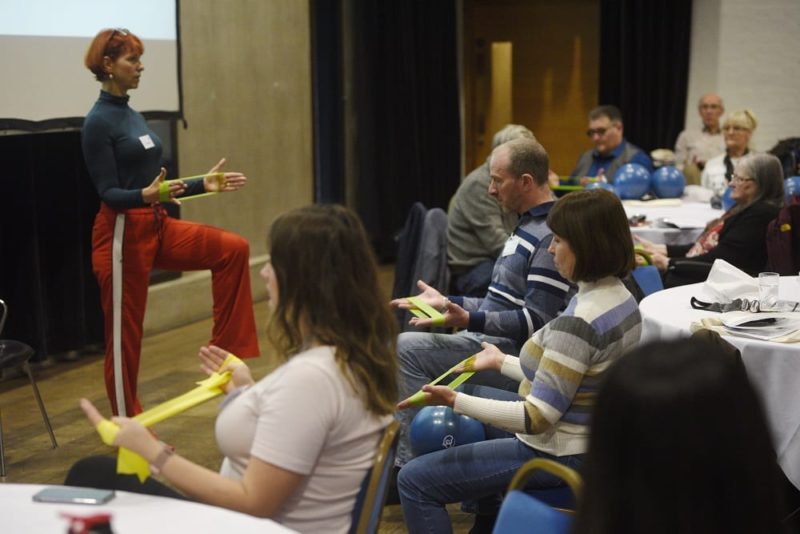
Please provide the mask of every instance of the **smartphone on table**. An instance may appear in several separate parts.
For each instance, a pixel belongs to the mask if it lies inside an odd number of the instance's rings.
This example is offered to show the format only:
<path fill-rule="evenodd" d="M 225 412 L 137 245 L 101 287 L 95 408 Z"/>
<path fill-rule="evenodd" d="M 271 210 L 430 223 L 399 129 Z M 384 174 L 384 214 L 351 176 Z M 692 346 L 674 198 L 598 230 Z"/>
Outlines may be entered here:
<path fill-rule="evenodd" d="M 114 498 L 115 494 L 114 490 L 88 488 L 63 486 L 45 488 L 33 495 L 33 501 L 47 503 L 58 503 L 81 504 L 97 505 L 106 503 Z"/>

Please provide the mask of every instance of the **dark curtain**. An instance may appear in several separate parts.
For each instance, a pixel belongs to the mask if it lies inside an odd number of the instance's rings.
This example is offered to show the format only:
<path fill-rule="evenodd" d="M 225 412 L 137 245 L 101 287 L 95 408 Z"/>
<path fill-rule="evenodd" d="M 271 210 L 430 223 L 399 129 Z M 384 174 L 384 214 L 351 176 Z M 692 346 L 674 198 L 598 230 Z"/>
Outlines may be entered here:
<path fill-rule="evenodd" d="M 354 52 L 352 79 L 356 112 L 356 206 L 365 223 L 379 255 L 384 260 L 393 259 L 395 251 L 394 235 L 400 231 L 411 205 L 420 200 L 428 207 L 445 207 L 460 181 L 460 132 L 457 64 L 456 1 L 407 0 L 400 2 L 377 2 L 373 0 L 352 0 Z"/>
<path fill-rule="evenodd" d="M 341 0 L 317 0 L 311 3 L 313 98 L 315 173 L 315 201 L 322 203 L 345 203 L 343 118 L 341 16 Z"/>
<path fill-rule="evenodd" d="M 623 112 L 626 138 L 647 151 L 657 148 L 671 148 L 684 125 L 688 79 L 691 27 L 692 0 L 653 1 L 647 0 L 601 0 L 601 34 L 599 103 L 617 105 Z"/>
<path fill-rule="evenodd" d="M 0 193 L 5 203 L 0 215 L 0 296 L 9 306 L 9 317 L 2 337 L 20 340 L 29 344 L 36 350 L 38 358 L 103 342 L 102 313 L 99 303 L 99 292 L 91 267 L 91 226 L 100 202 L 89 180 L 81 155 L 79 131 L 54 134 L 0 136 L 0 159 L 3 163 L 3 176 L 0 180 Z"/>

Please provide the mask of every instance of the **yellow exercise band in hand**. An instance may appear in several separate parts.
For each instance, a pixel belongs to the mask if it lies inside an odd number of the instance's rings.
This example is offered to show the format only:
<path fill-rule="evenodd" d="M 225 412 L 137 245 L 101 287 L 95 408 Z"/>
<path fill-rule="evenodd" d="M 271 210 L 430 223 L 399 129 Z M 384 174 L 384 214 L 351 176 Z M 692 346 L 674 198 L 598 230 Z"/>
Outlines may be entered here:
<path fill-rule="evenodd" d="M 102 441 L 107 445 L 112 446 L 114 445 L 114 441 L 119 431 L 119 426 L 108 419 L 103 419 L 96 425 L 96 429 L 100 436 Z"/>
<path fill-rule="evenodd" d="M 464 363 L 465 369 L 470 369 L 475 359 L 475 355 L 473 355 L 460 362 L 431 382 L 427 385 L 435 385 L 451 374 L 452 374 L 454 370 Z M 425 392 L 421 390 L 418 391 L 405 400 L 414 407 L 420 407 L 425 405 Z M 447 385 L 448 388 L 454 389 L 466 381 L 474 375 L 474 371 L 467 370 L 461 374 Z"/>
<path fill-rule="evenodd" d="M 226 371 L 222 373 L 213 373 L 206 379 L 197 383 L 197 387 L 181 395 L 139 414 L 132 418 L 148 428 L 155 424 L 224 393 L 223 387 L 231 380 L 231 371 Z M 120 447 L 118 456 L 117 469 L 117 474 L 136 474 L 141 482 L 145 481 L 150 474 L 149 465 L 144 458 L 130 450 Z M 105 444 L 113 446 L 120 427 L 108 419 L 104 419 L 96 425 L 96 430 Z M 228 354 L 220 368 L 224 368 L 233 363 L 242 363 L 234 354 Z"/>
<path fill-rule="evenodd" d="M 634 246 L 634 251 L 635 255 L 638 255 L 642 257 L 646 265 L 652 265 L 652 255 L 648 252 L 645 249 L 642 245 L 638 244 Z"/>
<path fill-rule="evenodd" d="M 207 177 L 215 177 L 220 190 L 225 186 L 226 182 L 225 174 L 220 172 L 201 175 L 198 175 L 162 181 L 159 185 L 159 200 L 162 202 L 168 202 L 172 200 L 169 191 L 169 185 L 176 182 L 186 182 L 190 181 L 203 180 Z M 181 201 L 206 197 L 211 195 L 215 195 L 219 192 L 206 192 L 193 195 L 183 196 L 179 197 Z"/>
<path fill-rule="evenodd" d="M 417 317 L 423 319 L 432 319 L 432 324 L 435 326 L 444 326 L 445 322 L 445 318 L 443 314 L 417 297 L 407 297 L 407 299 L 414 307 L 408 310 Z"/>
<path fill-rule="evenodd" d="M 171 198 L 169 190 L 169 181 L 162 181 L 159 185 L 159 202 L 170 202 Z"/>

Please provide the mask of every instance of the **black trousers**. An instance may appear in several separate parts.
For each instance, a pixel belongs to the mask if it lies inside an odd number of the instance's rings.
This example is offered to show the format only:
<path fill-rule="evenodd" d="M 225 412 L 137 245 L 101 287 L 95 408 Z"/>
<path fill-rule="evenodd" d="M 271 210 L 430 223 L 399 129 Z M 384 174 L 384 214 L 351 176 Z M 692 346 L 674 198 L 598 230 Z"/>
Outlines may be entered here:
<path fill-rule="evenodd" d="M 126 491 L 136 493 L 175 498 L 185 500 L 192 500 L 184 495 L 150 477 L 142 484 L 136 475 L 121 475 L 116 472 L 116 458 L 107 456 L 92 456 L 77 461 L 70 469 L 65 480 L 64 485 Z"/>

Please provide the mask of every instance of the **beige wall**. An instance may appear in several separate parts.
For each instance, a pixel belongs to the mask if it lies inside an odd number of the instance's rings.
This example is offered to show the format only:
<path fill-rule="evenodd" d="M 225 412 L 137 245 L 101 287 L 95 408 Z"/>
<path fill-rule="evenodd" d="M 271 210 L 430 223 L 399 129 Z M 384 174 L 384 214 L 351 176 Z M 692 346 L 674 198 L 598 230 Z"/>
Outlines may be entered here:
<path fill-rule="evenodd" d="M 181 29 L 184 108 L 188 129 L 178 128 L 179 167 L 184 175 L 207 171 L 222 155 L 228 158 L 228 169 L 245 171 L 249 179 L 248 187 L 241 193 L 186 203 L 182 215 L 187 219 L 201 221 L 235 230 L 250 240 L 254 254 L 265 252 L 264 231 L 269 221 L 278 213 L 313 201 L 313 181 L 309 5 L 303 0 L 193 0 L 181 2 Z"/>
<path fill-rule="evenodd" d="M 235 230 L 250 241 L 253 264 L 261 264 L 266 251 L 264 231 L 278 213 L 313 202 L 313 173 L 309 3 L 302 0 L 192 0 L 180 3 L 184 113 L 189 128 L 178 127 L 178 156 L 181 175 L 185 176 L 206 171 L 222 156 L 228 159 L 227 169 L 244 171 L 250 180 L 242 192 L 183 203 L 182 218 Z M 146 332 L 151 333 L 210 316 L 211 304 L 208 272 L 194 274 L 151 288 L 145 326 Z M 252 286 L 257 299 L 263 294 L 261 281 L 254 277 Z"/>
<path fill-rule="evenodd" d="M 800 122 L 800 107 L 795 103 L 800 92 L 800 46 L 796 43 L 800 31 L 800 3 L 796 0 L 766 0 L 755 2 L 748 0 L 693 0 L 691 49 L 686 116 L 686 127 L 700 127 L 696 105 L 701 95 L 715 90 L 723 97 L 726 111 L 732 112 L 746 108 L 752 109 L 760 121 L 751 141 L 751 146 L 757 150 L 770 150 L 780 139 L 797 136 Z"/>

